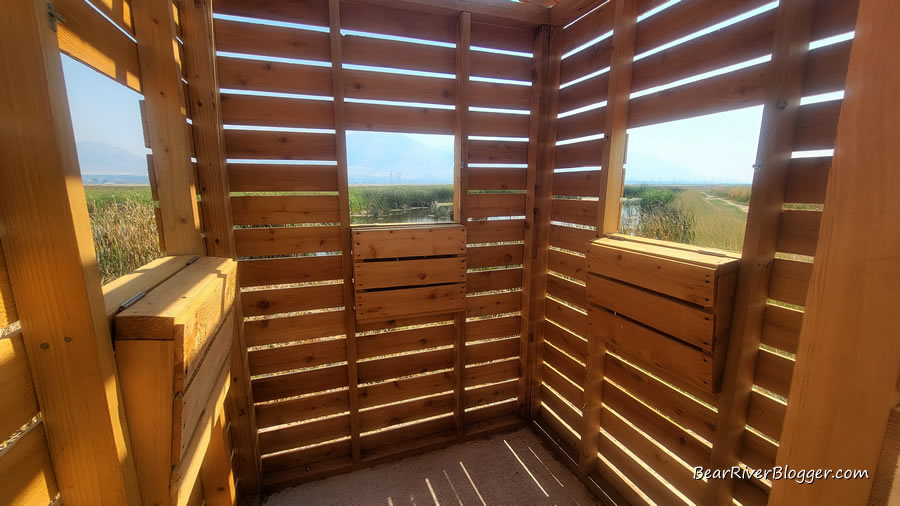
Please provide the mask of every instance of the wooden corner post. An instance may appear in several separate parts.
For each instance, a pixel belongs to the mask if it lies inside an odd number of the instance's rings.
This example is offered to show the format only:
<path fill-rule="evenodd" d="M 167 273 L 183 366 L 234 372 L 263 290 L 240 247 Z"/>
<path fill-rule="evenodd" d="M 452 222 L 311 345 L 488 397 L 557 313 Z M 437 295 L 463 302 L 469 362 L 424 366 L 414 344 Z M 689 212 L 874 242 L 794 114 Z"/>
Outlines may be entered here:
<path fill-rule="evenodd" d="M 897 379 L 900 375 L 900 322 L 896 315 L 896 294 L 900 281 L 900 230 L 895 221 L 900 212 L 896 191 L 900 184 L 897 164 L 900 159 L 900 109 L 897 92 L 900 87 L 900 70 L 895 51 L 900 45 L 900 18 L 894 0 L 862 0 L 850 60 L 816 254 L 781 442 L 775 464 L 795 469 L 868 470 L 870 479 L 829 479 L 801 485 L 794 480 L 774 480 L 769 504 L 897 504 L 897 447 L 888 450 L 879 473 L 894 485 L 881 483 L 876 471 L 891 413 L 900 401 Z"/>
<path fill-rule="evenodd" d="M 229 182 L 227 171 L 222 114 L 215 54 L 215 43 L 212 6 L 210 0 L 196 0 L 181 4 L 182 35 L 184 42 L 185 72 L 188 82 L 188 101 L 191 114 L 193 139 L 197 162 L 197 181 L 201 197 L 200 206 L 203 217 L 203 229 L 207 255 L 237 259 Z M 260 476 L 260 459 L 256 424 L 250 383 L 249 366 L 239 289 L 236 296 L 231 363 L 231 384 L 226 405 L 234 451 L 234 466 L 240 495 L 252 495 L 259 492 Z"/>
<path fill-rule="evenodd" d="M 786 176 L 791 157 L 797 112 L 802 93 L 804 63 L 809 46 L 814 0 L 783 0 L 778 8 L 772 57 L 762 119 L 756 169 L 754 174 L 731 330 L 710 465 L 710 469 L 725 469 L 737 464 L 741 441 L 744 432 L 764 319 L 778 231 L 783 208 Z M 731 504 L 734 483 L 729 479 L 709 481 L 705 504 Z"/>
<path fill-rule="evenodd" d="M 55 27 L 49 18 L 46 0 L 9 2 L 0 18 L 0 132 L 0 233 L 27 352 L 61 495 L 67 504 L 141 504 L 138 485 L 104 305 L 99 274 L 77 156 Z"/>

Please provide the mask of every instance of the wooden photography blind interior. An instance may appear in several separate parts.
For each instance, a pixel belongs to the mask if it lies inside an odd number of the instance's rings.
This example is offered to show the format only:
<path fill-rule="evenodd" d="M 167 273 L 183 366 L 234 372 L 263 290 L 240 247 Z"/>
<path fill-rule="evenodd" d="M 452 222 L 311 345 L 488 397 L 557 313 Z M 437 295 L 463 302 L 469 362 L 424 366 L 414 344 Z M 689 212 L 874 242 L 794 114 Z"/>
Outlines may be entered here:
<path fill-rule="evenodd" d="M 375 0 L 241 1 L 55 0 L 49 13 L 42 2 L 18 2 L 0 25 L 4 45 L 20 35 L 25 49 L 5 58 L 2 69 L 30 75 L 27 83 L 4 79 L 0 108 L 15 125 L 42 123 L 50 134 L 23 129 L 4 157 L 3 193 L 0 262 L 0 325 L 23 322 L 0 338 L 0 377 L 4 377 L 2 475 L 27 477 L 0 491 L 0 502 L 224 503 L 525 425 L 536 429 L 601 500 L 617 504 L 767 504 L 774 484 L 767 480 L 694 480 L 693 467 L 767 469 L 788 458 L 779 452 L 787 411 L 816 408 L 790 402 L 807 384 L 791 385 L 802 348 L 805 305 L 822 294 L 809 292 L 817 252 L 830 251 L 822 217 L 845 210 L 828 183 L 841 143 L 863 142 L 839 124 L 853 41 L 887 32 L 887 0 L 580 0 L 504 2 L 497 0 Z M 661 248 L 677 248 L 683 257 L 704 254 L 695 248 L 618 235 L 629 129 L 754 106 L 764 109 L 743 250 L 732 264 L 734 299 L 717 386 L 691 380 L 697 371 L 606 336 L 611 297 L 638 334 L 657 331 L 630 319 L 628 295 L 657 290 L 656 281 L 620 283 L 609 278 L 591 252 L 600 236 L 627 241 L 645 260 Z M 161 248 L 169 255 L 100 289 L 81 188 L 63 181 L 79 177 L 58 56 L 60 51 L 141 94 Z M 351 226 L 346 131 L 454 135 L 454 223 Z M 52 255 L 40 254 L 41 226 L 52 223 L 59 242 Z M 161 454 L 145 435 L 162 426 L 174 443 Z M 871 501 L 886 501 L 891 477 L 880 469 Z M 51 379 L 71 374 L 74 359 L 87 380 L 72 384 Z M 885 411 L 870 427 L 880 432 L 899 423 Z M 24 197 L 40 193 L 56 205 L 36 206 Z M 60 294 L 48 288 L 55 278 L 72 281 Z M 78 318 L 65 308 L 71 299 L 81 299 Z M 794 491 L 785 487 L 772 501 L 788 501 Z M 75 436 L 91 428 L 93 448 Z M 147 404 L 168 416 L 146 418 Z"/>

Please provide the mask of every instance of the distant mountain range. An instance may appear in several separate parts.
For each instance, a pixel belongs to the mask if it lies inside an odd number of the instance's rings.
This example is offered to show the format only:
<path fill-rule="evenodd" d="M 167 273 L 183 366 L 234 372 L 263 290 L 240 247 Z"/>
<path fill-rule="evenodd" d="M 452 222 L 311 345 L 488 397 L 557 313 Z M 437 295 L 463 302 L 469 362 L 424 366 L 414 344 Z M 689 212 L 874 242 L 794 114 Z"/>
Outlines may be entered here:
<path fill-rule="evenodd" d="M 149 179 L 146 158 L 107 143 L 100 141 L 80 141 L 76 146 L 82 177 L 85 184 L 149 184 Z"/>

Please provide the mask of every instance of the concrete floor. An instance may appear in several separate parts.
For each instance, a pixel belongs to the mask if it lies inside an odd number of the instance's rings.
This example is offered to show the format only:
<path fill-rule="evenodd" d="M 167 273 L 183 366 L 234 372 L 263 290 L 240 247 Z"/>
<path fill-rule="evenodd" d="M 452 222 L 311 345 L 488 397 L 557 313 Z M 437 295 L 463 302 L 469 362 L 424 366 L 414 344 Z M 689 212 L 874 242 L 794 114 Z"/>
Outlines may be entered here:
<path fill-rule="evenodd" d="M 476 506 L 513 505 L 583 505 L 598 504 L 586 488 L 544 445 L 543 441 L 527 427 L 514 432 L 496 435 L 484 440 L 477 440 L 283 490 L 268 497 L 263 504 L 267 506 L 296 505 L 440 505 L 472 505 Z"/>

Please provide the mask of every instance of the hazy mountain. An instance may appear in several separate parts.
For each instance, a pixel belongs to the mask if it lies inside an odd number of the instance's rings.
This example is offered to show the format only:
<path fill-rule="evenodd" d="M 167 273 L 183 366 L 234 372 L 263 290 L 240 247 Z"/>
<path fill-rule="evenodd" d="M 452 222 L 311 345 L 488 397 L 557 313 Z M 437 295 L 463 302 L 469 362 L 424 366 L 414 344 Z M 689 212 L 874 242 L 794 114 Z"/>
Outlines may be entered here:
<path fill-rule="evenodd" d="M 145 158 L 110 144 L 100 141 L 81 141 L 76 144 L 79 163 L 84 181 L 94 184 L 105 183 L 128 183 L 132 184 L 143 183 L 148 183 L 147 163 Z"/>
<path fill-rule="evenodd" d="M 350 184 L 388 184 L 392 182 L 392 171 L 394 183 L 401 182 L 405 184 L 447 184 L 453 182 L 454 149 L 452 136 L 441 136 L 350 131 L 347 135 L 348 165 L 348 176 Z"/>

